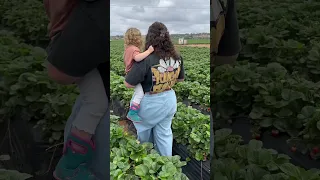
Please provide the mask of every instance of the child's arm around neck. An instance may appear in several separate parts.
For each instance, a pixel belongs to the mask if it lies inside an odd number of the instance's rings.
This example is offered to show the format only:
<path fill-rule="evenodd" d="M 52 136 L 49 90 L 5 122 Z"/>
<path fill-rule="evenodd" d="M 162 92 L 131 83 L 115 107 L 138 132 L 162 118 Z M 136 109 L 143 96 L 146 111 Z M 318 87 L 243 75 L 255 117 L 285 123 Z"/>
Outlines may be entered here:
<path fill-rule="evenodd" d="M 143 60 L 148 56 L 154 51 L 154 49 L 151 45 L 147 50 L 142 53 L 140 53 L 134 56 L 133 59 L 137 62 L 139 62 Z"/>

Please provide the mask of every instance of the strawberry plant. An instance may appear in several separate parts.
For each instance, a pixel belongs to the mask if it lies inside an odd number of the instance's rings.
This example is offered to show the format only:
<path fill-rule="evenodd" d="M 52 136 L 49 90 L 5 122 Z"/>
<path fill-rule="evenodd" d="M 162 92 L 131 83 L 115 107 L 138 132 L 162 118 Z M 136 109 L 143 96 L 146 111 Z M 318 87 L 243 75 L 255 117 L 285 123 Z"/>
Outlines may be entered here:
<path fill-rule="evenodd" d="M 125 80 L 123 76 L 116 75 L 112 70 L 110 73 L 110 82 L 111 98 L 114 99 L 121 100 L 124 106 L 128 106 L 132 97 L 133 91 L 134 93 L 133 89 L 129 89 L 125 87 L 124 83 L 124 79 Z"/>
<path fill-rule="evenodd" d="M 282 154 L 278 154 L 274 149 L 264 149 L 262 141 L 252 140 L 247 144 L 242 145 L 240 142 L 242 141 L 241 137 L 237 135 L 233 135 L 231 129 L 220 129 L 215 132 L 215 151 L 216 157 L 212 160 L 211 171 L 216 173 L 212 174 L 216 179 L 235 180 L 258 179 L 264 179 L 262 180 L 273 179 L 285 180 L 296 179 L 311 179 L 316 180 L 320 178 L 320 170 L 315 169 L 307 170 L 294 165 L 289 162 L 290 158 L 289 156 Z"/>
<path fill-rule="evenodd" d="M 0 3 L 0 10 L 1 24 L 5 27 L 10 28 L 10 30 L 14 32 L 16 36 L 21 38 L 26 42 L 38 45 L 46 45 L 49 41 L 47 34 L 47 30 L 48 20 L 45 11 L 44 6 L 42 1 L 34 0 L 22 1 L 18 0 L 14 0 L 10 1 L 5 0 Z"/>
<path fill-rule="evenodd" d="M 298 115 L 302 111 L 307 111 L 302 108 L 307 106 L 318 107 L 320 87 L 319 84 L 302 78 L 297 72 L 289 73 L 283 66 L 278 63 L 270 63 L 266 65 L 259 65 L 252 63 L 241 62 L 234 67 L 228 66 L 217 67 L 214 73 L 215 78 L 213 83 L 215 87 L 214 98 L 214 103 L 216 103 L 218 108 L 218 113 L 220 120 L 228 120 L 232 117 L 239 115 L 247 115 L 251 120 L 253 136 L 259 135 L 263 130 L 269 130 L 273 137 L 278 137 L 282 133 L 287 133 L 293 138 L 300 136 L 302 137 L 301 133 L 307 134 L 311 131 L 311 127 L 316 128 L 316 120 L 306 119 L 301 119 L 302 115 Z M 317 139 L 314 140 L 310 145 L 315 147 Z M 247 76 L 241 76 L 241 74 L 247 74 Z M 309 135 L 304 136 L 309 138 Z M 260 139 L 255 137 L 253 138 Z"/>
<path fill-rule="evenodd" d="M 174 138 L 177 142 L 181 144 L 186 145 L 192 155 L 195 159 L 204 161 L 208 159 L 210 150 L 210 120 L 208 115 L 203 114 L 198 110 L 188 107 L 181 103 L 178 103 L 178 111 L 173 119 L 172 126 Z"/>
<path fill-rule="evenodd" d="M 318 47 L 320 31 L 318 19 L 319 15 L 317 7 L 319 7 L 319 2 L 313 1 L 304 2 L 302 1 L 282 1 L 280 2 L 272 0 L 267 1 L 255 1 L 245 0 L 238 3 L 239 24 L 243 49 L 240 55 L 240 60 L 248 60 L 262 64 L 267 64 L 271 62 L 278 62 L 291 72 L 294 71 L 299 71 L 300 75 L 309 80 L 320 81 L 318 59 L 319 48 Z"/>
<path fill-rule="evenodd" d="M 315 1 L 293 1 L 285 0 L 280 2 L 275 0 L 261 1 L 242 0 L 237 2 L 238 17 L 242 47 L 237 64 L 233 66 L 226 65 L 215 68 L 211 80 L 212 87 L 211 92 L 211 101 L 217 112 L 216 117 L 217 125 L 222 124 L 231 125 L 237 121 L 237 117 L 249 117 L 247 122 L 251 127 L 252 136 L 253 140 L 247 145 L 241 145 L 241 140 L 226 129 L 216 131 L 214 156 L 218 157 L 215 163 L 215 178 L 220 179 L 304 179 L 319 179 L 319 171 L 305 170 L 288 163 L 288 159 L 279 164 L 272 157 L 276 154 L 271 154 L 259 146 L 254 153 L 255 157 L 248 154 L 248 146 L 260 140 L 262 134 L 268 134 L 278 138 L 290 135 L 287 141 L 288 147 L 295 156 L 301 152 L 312 159 L 319 160 L 319 113 L 320 75 L 319 57 L 320 28 L 318 20 L 320 3 Z M 224 137 L 222 141 L 218 137 Z"/>
<path fill-rule="evenodd" d="M 58 85 L 55 83 L 49 80 L 48 76 L 43 64 L 46 57 L 46 53 L 42 48 L 34 47 L 21 43 L 19 39 L 13 37 L 12 33 L 1 31 L 0 34 L 0 45 L 2 50 L 0 54 L 0 62 L 1 66 L 0 73 L 1 78 L 0 81 L 0 101 L 1 105 L 0 112 L 0 116 L 7 120 L 12 118 L 19 113 L 20 117 L 24 120 L 41 127 L 44 136 L 51 142 L 60 141 L 63 136 L 64 124 L 70 113 L 73 104 L 78 93 L 74 86 L 67 87 Z"/>
<path fill-rule="evenodd" d="M 187 176 L 182 173 L 181 167 L 185 166 L 187 162 L 180 161 L 180 156 L 175 156 L 169 157 L 161 156 L 153 149 L 153 145 L 150 143 L 145 143 L 141 144 L 135 139 L 137 138 L 133 136 L 124 131 L 122 127 L 117 124 L 114 120 L 115 123 L 111 123 L 110 132 L 110 147 L 112 147 L 110 155 L 110 171 L 111 179 L 147 179 L 176 180 L 174 179 L 188 180 Z M 117 119 L 119 117 L 113 116 L 113 119 Z"/>

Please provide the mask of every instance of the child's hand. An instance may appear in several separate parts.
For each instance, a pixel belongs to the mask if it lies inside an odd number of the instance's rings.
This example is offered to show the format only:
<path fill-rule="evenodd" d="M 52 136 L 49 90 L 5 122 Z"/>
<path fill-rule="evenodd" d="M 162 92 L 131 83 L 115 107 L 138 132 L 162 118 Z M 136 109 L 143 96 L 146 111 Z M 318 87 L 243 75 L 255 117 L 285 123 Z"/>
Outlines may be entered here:
<path fill-rule="evenodd" d="M 154 50 L 153 46 L 149 46 L 148 50 L 151 54 Z"/>

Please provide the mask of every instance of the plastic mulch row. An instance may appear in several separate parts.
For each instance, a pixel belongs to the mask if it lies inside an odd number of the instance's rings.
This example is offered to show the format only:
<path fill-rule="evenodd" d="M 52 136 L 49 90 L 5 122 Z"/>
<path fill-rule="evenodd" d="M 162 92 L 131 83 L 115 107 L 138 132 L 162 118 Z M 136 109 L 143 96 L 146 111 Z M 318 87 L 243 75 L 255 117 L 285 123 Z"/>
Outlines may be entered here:
<path fill-rule="evenodd" d="M 191 159 L 187 164 L 186 166 L 182 167 L 183 173 L 187 175 L 188 176 L 190 180 L 210 180 L 210 161 L 198 161 L 193 158 L 192 158 L 189 156 L 187 148 L 185 146 L 178 144 L 174 142 L 173 147 L 173 155 L 178 155 L 182 158 L 181 159 L 185 161 L 188 156 Z"/>

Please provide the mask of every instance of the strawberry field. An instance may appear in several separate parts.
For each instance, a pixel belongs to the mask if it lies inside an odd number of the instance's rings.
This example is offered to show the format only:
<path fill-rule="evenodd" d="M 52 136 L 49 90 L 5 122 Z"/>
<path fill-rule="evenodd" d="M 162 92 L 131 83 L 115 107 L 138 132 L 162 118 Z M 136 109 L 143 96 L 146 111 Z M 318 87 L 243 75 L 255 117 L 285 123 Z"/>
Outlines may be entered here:
<path fill-rule="evenodd" d="M 46 57 L 46 53 L 45 49 L 49 42 L 47 35 L 47 29 L 48 21 L 44 9 L 43 2 L 35 0 L 22 1 L 18 0 L 4 0 L 0 2 L 0 67 L 0 128 L 0 156 L 5 157 L 0 159 L 0 179 L 12 179 L 23 180 L 29 178 L 31 175 L 23 174 L 19 174 L 16 170 L 30 174 L 39 179 L 46 179 L 51 177 L 51 171 L 55 165 L 55 161 L 60 156 L 64 125 L 71 111 L 72 106 L 78 93 L 74 86 L 61 86 L 49 80 L 47 74 L 44 64 Z M 2 169 L 14 169 L 11 171 L 6 171 Z"/>
<path fill-rule="evenodd" d="M 320 179 L 320 171 L 312 168 L 320 168 L 320 105 L 320 61 L 319 48 L 320 38 L 319 19 L 320 13 L 319 9 L 320 3 L 315 1 L 286 0 L 282 1 L 270 0 L 266 1 L 254 0 L 242 0 L 237 3 L 238 7 L 238 15 L 242 47 L 237 65 L 233 67 L 227 65 L 216 68 L 212 75 L 214 88 L 213 104 L 217 110 L 215 121 L 215 157 L 213 168 L 217 179 L 228 179 L 232 180 L 253 179 Z M 219 128 L 230 128 L 219 130 Z M 233 130 L 233 135 L 229 129 Z M 265 148 L 261 148 L 263 143 Z"/>
<path fill-rule="evenodd" d="M 122 137 L 123 129 L 116 120 L 112 125 L 118 132 L 120 140 L 111 139 L 112 154 L 111 163 L 113 163 L 111 173 L 113 178 L 116 179 L 124 176 L 129 177 L 137 176 L 151 179 L 157 177 L 161 179 L 171 179 L 175 173 L 179 177 L 184 175 L 176 172 L 184 172 L 190 179 L 202 177 L 209 180 L 209 173 L 210 141 L 210 119 L 208 114 L 210 101 L 209 74 L 209 48 L 182 47 L 178 49 L 183 57 L 186 75 L 185 82 L 177 83 L 174 87 L 179 102 L 177 112 L 172 123 L 172 127 L 175 143 L 173 151 L 177 154 L 171 158 L 161 157 L 152 153 L 152 145 L 141 145 L 144 154 L 136 154 L 132 155 L 126 154 L 119 155 L 119 143 L 126 137 Z M 111 64 L 111 96 L 113 113 L 124 118 L 127 112 L 118 110 L 128 108 L 130 100 L 133 94 L 133 89 L 129 89 L 124 86 L 123 42 L 119 41 L 112 41 L 110 46 Z M 134 173 L 127 165 L 123 167 L 123 161 L 119 161 L 119 156 L 127 162 L 132 161 L 139 162 Z M 191 167 L 191 174 L 185 171 Z"/>

